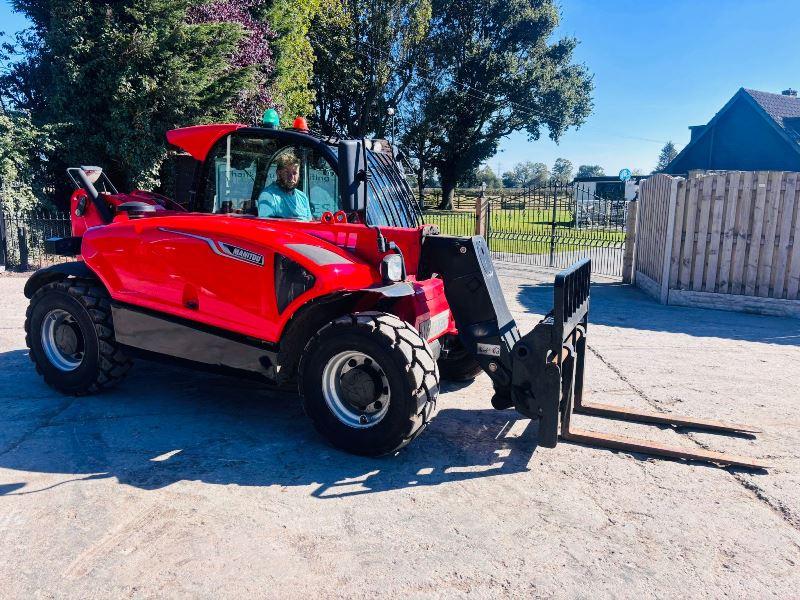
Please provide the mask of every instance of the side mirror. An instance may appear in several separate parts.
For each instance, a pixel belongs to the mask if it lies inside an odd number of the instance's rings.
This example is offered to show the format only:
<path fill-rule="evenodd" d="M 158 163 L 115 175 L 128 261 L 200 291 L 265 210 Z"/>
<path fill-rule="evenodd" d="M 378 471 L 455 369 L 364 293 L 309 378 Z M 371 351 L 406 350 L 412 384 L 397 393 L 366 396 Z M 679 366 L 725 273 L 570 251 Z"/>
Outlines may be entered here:
<path fill-rule="evenodd" d="M 359 140 L 344 140 L 339 142 L 338 149 L 338 170 L 339 186 L 342 209 L 348 212 L 366 210 L 366 158 L 364 144 Z"/>

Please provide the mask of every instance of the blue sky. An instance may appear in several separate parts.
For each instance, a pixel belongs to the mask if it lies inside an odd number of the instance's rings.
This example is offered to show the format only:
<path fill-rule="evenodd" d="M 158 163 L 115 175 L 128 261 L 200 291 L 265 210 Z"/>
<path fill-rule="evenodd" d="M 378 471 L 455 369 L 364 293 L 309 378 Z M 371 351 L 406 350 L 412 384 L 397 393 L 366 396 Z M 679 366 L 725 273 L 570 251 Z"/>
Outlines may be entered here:
<path fill-rule="evenodd" d="M 610 175 L 625 167 L 652 170 L 664 141 L 672 139 L 680 150 L 689 140 L 688 125 L 706 123 L 741 86 L 778 93 L 789 86 L 800 90 L 800 59 L 796 24 L 800 23 L 800 3 L 796 0 L 613 0 L 563 0 L 560 34 L 576 36 L 581 42 L 576 54 L 577 61 L 586 63 L 595 76 L 594 112 L 579 130 L 566 133 L 558 146 L 548 139 L 529 143 L 524 134 L 515 134 L 501 144 L 502 152 L 489 161 L 492 168 L 506 170 L 519 160 L 541 161 L 551 165 L 556 157 L 564 156 L 576 164 L 601 164 Z M 629 138 L 647 138 L 656 142 Z"/>
<path fill-rule="evenodd" d="M 575 35 L 581 42 L 576 54 L 577 61 L 584 62 L 595 75 L 595 108 L 585 125 L 564 135 L 558 145 L 547 139 L 529 143 L 522 132 L 502 141 L 501 152 L 488 163 L 502 172 L 521 160 L 542 161 L 551 166 L 556 157 L 564 156 L 576 164 L 601 164 L 609 174 L 626 167 L 651 171 L 663 142 L 672 139 L 680 149 L 689 139 L 688 125 L 706 123 L 740 86 L 775 92 L 790 86 L 800 90 L 800 60 L 797 48 L 797 25 L 800 21 L 800 2 L 796 0 L 563 0 L 560 35 Z M 0 7 L 0 29 L 10 33 L 25 26 L 25 20 L 11 11 L 10 2 L 1 2 Z"/>

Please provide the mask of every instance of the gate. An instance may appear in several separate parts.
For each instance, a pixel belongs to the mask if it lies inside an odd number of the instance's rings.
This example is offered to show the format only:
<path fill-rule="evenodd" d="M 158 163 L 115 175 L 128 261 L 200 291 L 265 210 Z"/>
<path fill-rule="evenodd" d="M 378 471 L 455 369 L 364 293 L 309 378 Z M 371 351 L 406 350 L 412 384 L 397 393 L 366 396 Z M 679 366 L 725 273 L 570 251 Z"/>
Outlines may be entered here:
<path fill-rule="evenodd" d="M 552 183 L 546 186 L 520 190 L 517 194 L 494 194 L 488 190 L 483 200 L 486 238 L 494 260 L 562 269 L 584 256 L 591 258 L 593 272 L 621 277 L 625 241 L 626 203 L 623 199 L 601 198 L 579 184 Z M 8 214 L 0 210 L 0 269 L 4 263 L 10 269 L 25 270 L 63 261 L 63 257 L 46 254 L 43 241 L 50 237 L 70 236 L 70 222 L 68 213 L 39 211 Z M 444 235 L 473 236 L 478 229 L 476 203 L 482 201 L 474 196 L 461 199 L 454 210 L 437 210 L 425 208 L 423 212 L 424 222 L 438 225 Z"/>
<path fill-rule="evenodd" d="M 66 237 L 72 235 L 69 213 L 42 211 L 35 211 L 16 213 L 4 212 L 0 206 L 0 269 L 25 271 L 68 260 L 61 256 L 48 254 L 45 250 L 45 240 L 51 237 Z"/>
<path fill-rule="evenodd" d="M 623 198 L 605 198 L 595 195 L 591 189 L 580 184 L 553 182 L 545 186 L 524 189 L 517 196 L 502 198 L 489 198 L 488 206 L 487 242 L 495 260 L 562 269 L 582 258 L 591 258 L 593 272 L 614 276 L 622 276 L 627 203 Z"/>
<path fill-rule="evenodd" d="M 478 231 L 476 202 L 483 202 L 485 206 L 485 235 L 494 260 L 562 269 L 581 258 L 591 258 L 594 272 L 621 278 L 622 272 L 626 230 L 627 204 L 624 198 L 605 198 L 596 195 L 591 188 L 573 183 L 552 182 L 545 186 L 525 188 L 512 195 L 507 189 L 500 194 L 488 189 L 481 201 L 478 190 L 470 190 L 463 196 L 457 193 L 453 210 L 439 210 L 425 207 L 423 211 L 424 222 L 438 225 L 442 233 L 450 235 L 467 236 L 473 235 Z"/>

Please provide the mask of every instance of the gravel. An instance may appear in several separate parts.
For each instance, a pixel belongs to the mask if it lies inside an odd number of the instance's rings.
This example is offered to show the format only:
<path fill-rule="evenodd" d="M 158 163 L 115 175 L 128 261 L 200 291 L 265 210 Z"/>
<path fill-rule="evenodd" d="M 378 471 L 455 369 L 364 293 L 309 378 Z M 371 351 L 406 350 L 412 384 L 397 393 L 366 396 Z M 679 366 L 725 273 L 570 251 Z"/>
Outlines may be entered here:
<path fill-rule="evenodd" d="M 91 596 L 336 598 L 567 597 L 796 597 L 800 586 L 800 418 L 797 382 L 800 378 L 800 320 L 661 306 L 626 285 L 598 278 L 593 289 L 589 336 L 587 392 L 596 401 L 748 423 L 764 429 L 755 440 L 577 417 L 577 426 L 646 437 L 691 448 L 703 447 L 761 458 L 774 467 L 765 475 L 560 443 L 556 449 L 536 448 L 536 424 L 490 407 L 491 385 L 483 374 L 471 385 L 445 385 L 437 414 L 427 431 L 398 455 L 374 460 L 351 456 L 333 449 L 315 434 L 294 396 L 273 394 L 252 383 L 138 361 L 127 380 L 112 392 L 85 398 L 66 398 L 50 390 L 35 373 L 24 346 L 24 276 L 0 275 L 0 566 L 1 596 L 70 598 Z M 526 332 L 550 306 L 552 273 L 519 268 L 500 269 L 510 308 Z"/>

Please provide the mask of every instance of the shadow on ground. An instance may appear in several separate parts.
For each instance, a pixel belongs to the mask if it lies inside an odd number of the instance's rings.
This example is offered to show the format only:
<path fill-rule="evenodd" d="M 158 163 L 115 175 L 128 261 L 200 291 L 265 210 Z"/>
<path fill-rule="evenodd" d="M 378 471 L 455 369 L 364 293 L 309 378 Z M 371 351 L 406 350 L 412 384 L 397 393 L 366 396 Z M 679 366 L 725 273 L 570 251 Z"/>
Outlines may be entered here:
<path fill-rule="evenodd" d="M 51 391 L 36 375 L 25 350 L 0 353 L 0 408 L 6 415 L 0 434 L 0 467 L 23 472 L 63 474 L 67 477 L 48 485 L 26 484 L 23 473 L 17 481 L 0 483 L 0 496 L 31 494 L 71 482 L 115 477 L 122 483 L 145 489 L 156 489 L 184 480 L 247 486 L 309 486 L 309 493 L 321 499 L 444 483 L 526 471 L 536 445 L 536 426 L 524 421 L 513 428 L 516 435 L 506 435 L 518 418 L 513 411 L 442 409 L 425 432 L 397 455 L 374 459 L 352 456 L 332 448 L 314 431 L 294 395 L 271 392 L 259 385 L 234 379 L 138 361 L 129 377 L 116 389 L 95 396 L 68 398 Z"/>
<path fill-rule="evenodd" d="M 594 324 L 641 330 L 680 333 L 697 337 L 722 338 L 774 344 L 800 346 L 800 320 L 796 319 L 705 309 L 660 305 L 634 286 L 613 282 L 593 282 L 591 288 L 590 327 Z M 545 314 L 553 307 L 553 289 L 551 283 L 536 284 L 522 284 L 517 295 L 518 302 L 532 313 Z"/>

